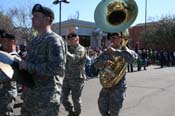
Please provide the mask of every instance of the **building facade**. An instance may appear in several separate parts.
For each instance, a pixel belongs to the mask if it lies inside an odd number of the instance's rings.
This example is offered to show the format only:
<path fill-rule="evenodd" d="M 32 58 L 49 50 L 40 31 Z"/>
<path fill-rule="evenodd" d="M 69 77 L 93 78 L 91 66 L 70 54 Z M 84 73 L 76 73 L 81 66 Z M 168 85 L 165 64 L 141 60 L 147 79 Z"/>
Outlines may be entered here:
<path fill-rule="evenodd" d="M 81 20 L 72 19 L 68 20 L 61 22 L 61 34 L 66 40 L 66 35 L 67 35 L 69 30 L 72 29 L 76 30 L 80 37 L 80 42 L 83 46 L 88 47 L 95 48 L 93 49 L 100 48 L 105 48 L 109 45 L 109 41 L 107 39 L 107 33 L 104 32 L 97 27 L 95 23 L 91 22 L 83 21 Z M 145 24 L 143 23 L 144 24 L 139 24 L 129 28 L 128 30 L 129 34 L 128 40 L 129 38 L 129 43 L 128 43 L 130 47 L 134 49 L 137 45 L 139 48 L 143 48 L 145 47 L 144 42 L 144 36 Z M 55 23 L 54 25 L 53 23 L 53 30 L 57 33 L 59 34 L 59 23 Z"/>
<path fill-rule="evenodd" d="M 68 34 L 69 30 L 74 29 L 78 34 L 80 38 L 80 44 L 86 47 L 90 47 L 95 49 L 98 48 L 102 48 L 107 46 L 108 44 L 108 42 L 106 36 L 107 34 L 103 32 L 97 27 L 95 23 L 91 22 L 83 21 L 81 20 L 71 19 L 69 20 L 68 20 L 61 22 L 61 36 L 63 36 L 66 40 L 66 35 Z M 55 23 L 54 25 L 53 23 L 53 30 L 57 33 L 59 34 L 59 23 Z"/>
<path fill-rule="evenodd" d="M 132 27 L 131 27 L 128 29 L 129 33 L 129 39 L 130 37 L 129 45 L 133 48 L 138 48 L 136 47 L 143 48 L 145 47 L 144 42 L 144 35 L 145 25 L 143 24 L 139 24 L 137 25 L 136 25 Z"/>

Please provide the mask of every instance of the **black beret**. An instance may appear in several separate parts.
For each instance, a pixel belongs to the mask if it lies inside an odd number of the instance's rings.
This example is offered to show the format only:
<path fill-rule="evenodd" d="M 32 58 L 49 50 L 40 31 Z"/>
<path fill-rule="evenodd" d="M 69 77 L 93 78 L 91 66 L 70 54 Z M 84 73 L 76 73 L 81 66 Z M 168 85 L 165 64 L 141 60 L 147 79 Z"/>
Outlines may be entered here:
<path fill-rule="evenodd" d="M 68 39 L 73 38 L 78 36 L 79 35 L 75 32 L 68 34 Z"/>
<path fill-rule="evenodd" d="M 54 19 L 54 15 L 53 11 L 49 8 L 48 7 L 44 7 L 40 4 L 35 4 L 32 10 L 32 14 L 35 12 L 40 12 L 47 16 L 52 17 L 50 18 Z"/>

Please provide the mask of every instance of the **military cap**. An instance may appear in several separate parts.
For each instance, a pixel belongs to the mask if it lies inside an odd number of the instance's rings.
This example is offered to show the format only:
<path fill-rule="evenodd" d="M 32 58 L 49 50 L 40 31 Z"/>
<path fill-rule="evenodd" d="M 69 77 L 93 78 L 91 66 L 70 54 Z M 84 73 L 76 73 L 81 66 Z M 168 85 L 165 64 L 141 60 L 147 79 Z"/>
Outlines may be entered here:
<path fill-rule="evenodd" d="M 71 32 L 73 33 L 68 34 L 68 39 L 70 39 L 78 36 L 79 35 L 75 32 Z"/>
<path fill-rule="evenodd" d="M 107 37 L 109 40 L 111 36 L 114 36 L 121 37 L 119 33 L 115 32 L 117 33 L 109 33 L 108 32 Z"/>
<path fill-rule="evenodd" d="M 3 38 L 10 39 L 11 40 L 15 40 L 15 36 L 12 34 L 7 33 L 5 30 L 1 30 L 0 28 L 0 37 Z"/>
<path fill-rule="evenodd" d="M 6 31 L 2 29 L 0 29 L 0 37 L 3 38 L 6 36 Z"/>
<path fill-rule="evenodd" d="M 34 14 L 34 12 L 38 12 L 43 13 L 43 14 L 52 18 L 52 21 L 54 19 L 54 15 L 53 11 L 49 8 L 48 7 L 44 7 L 40 4 L 35 4 L 32 10 L 32 14 Z"/>
<path fill-rule="evenodd" d="M 6 38 L 10 40 L 15 40 L 15 36 L 12 34 L 6 33 L 5 37 L 3 38 Z"/>

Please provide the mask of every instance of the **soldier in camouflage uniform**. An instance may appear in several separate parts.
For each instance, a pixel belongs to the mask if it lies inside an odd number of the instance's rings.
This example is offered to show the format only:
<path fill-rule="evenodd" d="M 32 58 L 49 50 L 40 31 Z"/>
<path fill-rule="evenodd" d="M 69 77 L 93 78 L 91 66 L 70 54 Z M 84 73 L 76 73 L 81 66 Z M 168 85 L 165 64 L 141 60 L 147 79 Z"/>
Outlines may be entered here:
<path fill-rule="evenodd" d="M 70 46 L 68 49 L 67 54 L 66 71 L 66 75 L 63 82 L 63 92 L 62 90 L 63 95 L 62 97 L 64 108 L 65 106 L 65 110 L 69 112 L 68 116 L 80 116 L 81 110 L 81 96 L 84 85 L 84 81 L 86 77 L 85 76 L 85 68 L 86 52 L 86 48 L 79 44 L 79 36 L 74 32 L 73 32 L 68 35 L 68 43 Z M 73 104 L 73 106 L 71 102 L 70 102 L 68 98 L 69 98 L 70 93 L 71 93 Z"/>
<path fill-rule="evenodd" d="M 116 84 L 115 84 L 108 88 L 103 87 L 100 92 L 98 100 L 98 104 L 99 110 L 102 116 L 118 116 L 119 114 L 119 112 L 122 107 L 123 102 L 126 88 L 125 76 L 125 72 L 124 71 L 124 75 L 120 81 Z M 108 39 L 110 39 L 111 47 L 109 48 L 105 51 L 98 57 L 93 65 L 95 66 L 95 68 L 99 69 L 101 74 L 101 71 L 105 71 L 103 69 L 107 67 L 110 67 L 113 63 L 112 59 L 114 58 L 112 57 L 120 57 L 124 58 L 126 62 L 131 63 L 134 61 L 134 56 L 135 58 L 136 54 L 134 51 L 131 52 L 132 54 L 124 50 L 120 50 L 122 40 L 119 34 L 117 33 L 109 33 L 108 35 Z"/>
<path fill-rule="evenodd" d="M 0 83 L 0 116 L 13 116 L 13 110 L 15 102 L 15 99 L 17 95 L 17 85 L 16 81 L 12 80 L 10 80 Z M 15 36 L 11 34 L 9 34 L 5 31 L 1 31 L 2 33 L 0 34 L 1 36 L 1 42 L 3 51 L 7 52 L 8 53 L 13 56 L 16 60 L 18 63 L 21 59 L 20 56 L 17 54 L 16 49 L 16 45 Z"/>
<path fill-rule="evenodd" d="M 33 28 L 38 32 L 37 36 L 33 39 L 31 40 L 27 46 L 27 55 L 26 59 L 19 63 L 19 68 L 22 69 L 26 70 L 32 74 L 32 78 L 35 84 L 32 88 L 24 87 L 22 95 L 23 103 L 21 111 L 21 115 L 24 116 L 58 116 L 59 114 L 60 100 L 63 80 L 65 73 L 65 65 L 66 59 L 65 44 L 62 37 L 58 35 L 51 30 L 51 25 L 54 18 L 54 14 L 52 10 L 39 4 L 37 4 L 33 7 L 32 14 L 33 14 L 32 23 Z"/>

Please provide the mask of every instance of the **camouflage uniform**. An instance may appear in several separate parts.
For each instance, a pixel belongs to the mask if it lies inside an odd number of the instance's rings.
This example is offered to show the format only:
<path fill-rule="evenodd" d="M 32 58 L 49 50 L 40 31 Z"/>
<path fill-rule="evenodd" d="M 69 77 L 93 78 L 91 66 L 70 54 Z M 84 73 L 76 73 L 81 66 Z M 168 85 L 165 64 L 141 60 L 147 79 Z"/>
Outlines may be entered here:
<path fill-rule="evenodd" d="M 17 95 L 17 85 L 16 81 L 12 80 L 7 81 L 2 83 L 0 83 L 0 116 L 12 116 L 13 114 L 13 109 L 15 102 L 15 98 Z M 20 61 L 21 60 L 19 54 L 18 56 L 17 52 L 10 52 L 12 53 L 8 53 L 10 54 L 18 61 Z"/>
<path fill-rule="evenodd" d="M 75 113 L 75 116 L 79 116 L 79 115 L 81 112 L 81 96 L 84 85 L 84 81 L 86 77 L 85 74 L 85 67 L 86 53 L 86 49 L 82 46 L 79 44 L 77 44 L 77 45 L 73 47 L 69 47 L 69 51 L 67 55 L 66 70 L 66 75 L 63 82 L 63 97 L 62 95 L 63 104 L 65 108 L 66 111 L 71 112 L 72 112 L 74 108 Z M 68 98 L 69 94 L 70 95 L 70 91 L 72 96 L 73 106 L 71 103 Z"/>
<path fill-rule="evenodd" d="M 115 85 L 109 88 L 105 88 L 103 87 L 100 92 L 98 100 L 98 104 L 99 110 L 102 116 L 118 116 L 119 112 L 122 107 L 123 102 L 125 94 L 125 91 L 127 87 L 126 84 L 125 75 L 125 73 L 123 78 Z M 106 52 L 104 52 L 98 57 L 93 65 L 101 71 L 105 68 L 103 64 L 104 64 L 104 61 L 111 60 L 112 60 L 113 56 L 117 57 L 121 57 L 125 59 L 126 62 L 131 63 L 133 62 L 136 55 L 136 53 L 132 51 L 130 55 L 130 53 L 125 51 L 119 50 L 113 54 Z"/>
<path fill-rule="evenodd" d="M 27 56 L 26 61 L 27 65 L 27 69 L 32 75 L 32 77 L 35 83 L 35 86 L 31 88 L 24 87 L 24 89 L 22 95 L 23 103 L 21 113 L 22 116 L 58 116 L 59 114 L 60 98 L 61 94 L 62 82 L 64 77 L 65 63 L 66 56 L 65 53 L 65 45 L 63 39 L 55 33 L 53 32 L 46 32 L 39 38 L 35 38 L 31 41 L 27 47 Z"/>

